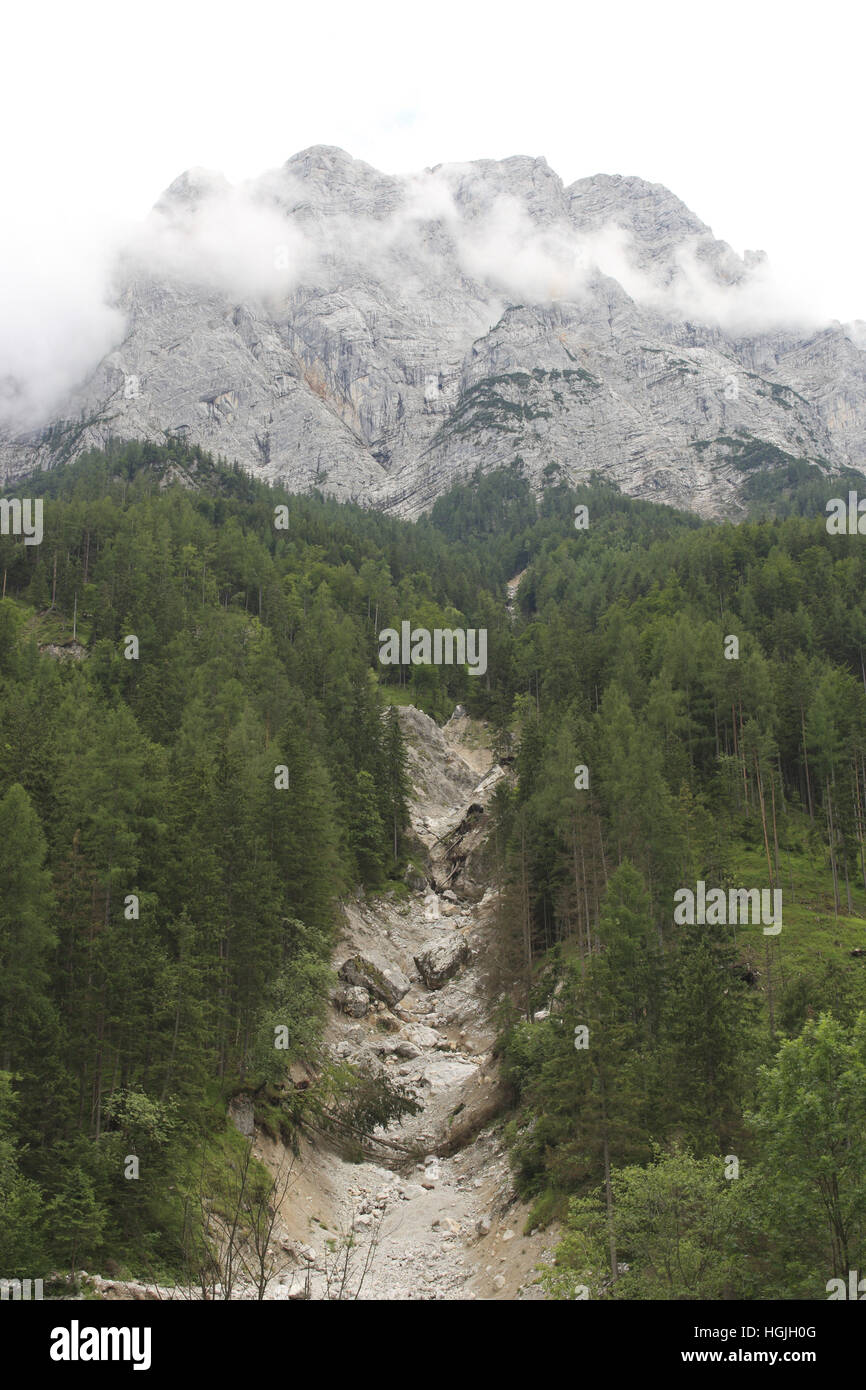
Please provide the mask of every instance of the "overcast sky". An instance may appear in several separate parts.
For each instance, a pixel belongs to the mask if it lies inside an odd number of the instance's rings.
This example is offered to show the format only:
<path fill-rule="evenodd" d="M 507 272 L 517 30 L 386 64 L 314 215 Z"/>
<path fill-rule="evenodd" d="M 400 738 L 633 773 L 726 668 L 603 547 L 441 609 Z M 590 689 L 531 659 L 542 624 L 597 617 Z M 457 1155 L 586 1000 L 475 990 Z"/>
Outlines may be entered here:
<path fill-rule="evenodd" d="M 826 306 L 827 317 L 866 319 L 866 278 L 863 271 L 863 18 L 852 4 L 826 0 L 820 6 L 733 0 L 697 7 L 691 2 L 518 4 L 455 0 L 309 4 L 172 0 L 37 2 L 6 9 L 1 103 L 8 209 L 0 235 L 0 288 L 41 283 L 43 305 L 71 275 L 85 281 L 93 263 L 86 248 L 99 248 L 119 221 L 141 217 L 178 173 L 195 164 L 222 170 L 233 182 L 254 175 L 313 143 L 337 144 L 391 174 L 447 161 L 518 154 L 543 155 L 566 182 L 597 172 L 633 174 L 666 184 L 735 249 L 765 248 L 777 270 Z"/>

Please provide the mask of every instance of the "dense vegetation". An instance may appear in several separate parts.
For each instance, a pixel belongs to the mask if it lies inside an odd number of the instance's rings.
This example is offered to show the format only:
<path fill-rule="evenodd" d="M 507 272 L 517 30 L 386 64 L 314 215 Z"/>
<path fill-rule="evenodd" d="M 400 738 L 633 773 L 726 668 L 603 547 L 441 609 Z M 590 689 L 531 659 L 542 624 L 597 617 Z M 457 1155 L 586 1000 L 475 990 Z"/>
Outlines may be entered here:
<path fill-rule="evenodd" d="M 519 1185 L 539 1219 L 569 1219 L 551 1291 L 625 1297 L 823 1297 L 827 1279 L 866 1265 L 866 958 L 860 956 L 866 912 L 866 565 L 861 538 L 827 535 L 820 483 L 791 464 L 783 480 L 785 518 L 716 526 L 622 496 L 601 481 L 533 496 L 518 465 L 457 487 L 414 526 L 315 496 L 290 498 L 179 444 L 118 446 L 27 483 L 45 502 L 43 544 L 0 536 L 0 1272 L 8 1276 L 112 1258 L 137 1273 L 174 1275 L 193 1259 L 201 1233 L 190 1229 L 190 1185 L 236 1141 L 225 1125 L 225 1099 L 242 1089 L 260 1096 L 260 1116 L 286 1135 L 350 1111 L 362 1130 L 407 1104 L 330 1067 L 309 1091 L 282 1087 L 289 1061 L 317 1061 L 338 898 L 355 887 L 399 893 L 408 856 L 405 757 L 393 706 L 410 700 L 441 718 L 459 701 L 488 722 L 501 752 L 517 747 L 516 776 L 491 807 L 491 861 L 502 895 L 492 973 L 502 997 L 501 1056 L 514 1096 L 508 1131 Z M 488 629 L 488 671 L 379 665 L 378 632 L 407 618 L 416 626 Z M 710 887 L 782 888 L 784 928 L 673 925 L 673 893 L 701 879 Z M 764 474 L 754 474 L 754 504 L 765 510 L 773 491 Z M 526 570 L 510 614 L 505 581 Z M 128 1154 L 140 1157 L 140 1181 L 123 1177 Z M 589 508 L 589 528 L 574 528 L 575 505 Z M 725 659 L 727 636 L 739 637 L 739 658 Z"/>
<path fill-rule="evenodd" d="M 503 1032 L 504 1063 L 517 1103 L 509 1130 L 519 1187 L 535 1202 L 531 1222 L 571 1212 L 553 1290 L 573 1296 L 575 1288 L 622 1297 L 826 1297 L 826 1282 L 866 1263 L 866 852 L 866 555 L 859 538 L 828 535 L 822 504 L 817 517 L 693 528 L 671 514 L 647 527 L 639 510 L 596 489 L 588 531 L 545 538 L 519 590 L 520 612 L 513 643 L 514 707 L 521 730 L 516 789 L 500 791 L 493 821 L 502 899 L 499 946 L 510 966 L 512 1008 Z M 764 934 L 760 925 L 675 925 L 673 894 L 700 881 L 711 888 L 766 888 L 783 892 L 783 930 Z"/>
<path fill-rule="evenodd" d="M 0 723 L 0 1154 L 0 1268 L 8 1276 L 109 1256 L 139 1272 L 176 1271 L 189 1252 L 189 1186 L 225 1126 L 225 1099 L 240 1088 L 254 1092 L 289 1139 L 296 1123 L 322 1123 L 322 1107 L 360 1113 L 350 1078 L 328 1074 L 323 1088 L 279 1098 L 288 1063 L 314 1060 L 326 1004 L 336 903 L 353 886 L 398 888 L 407 853 L 405 756 L 395 713 L 387 714 L 374 671 L 376 609 L 401 601 L 370 527 L 318 499 L 293 502 L 289 532 L 274 527 L 275 498 L 193 452 L 131 445 L 39 479 L 45 500 L 44 543 L 29 548 L 14 536 L 0 540 Z M 401 1098 L 364 1095 L 367 1128 Z M 160 485 L 174 468 L 184 468 L 199 489 Z M 397 556 L 393 565 L 410 603 L 414 581 Z M 127 1155 L 139 1158 L 140 1180 L 125 1176 Z"/>

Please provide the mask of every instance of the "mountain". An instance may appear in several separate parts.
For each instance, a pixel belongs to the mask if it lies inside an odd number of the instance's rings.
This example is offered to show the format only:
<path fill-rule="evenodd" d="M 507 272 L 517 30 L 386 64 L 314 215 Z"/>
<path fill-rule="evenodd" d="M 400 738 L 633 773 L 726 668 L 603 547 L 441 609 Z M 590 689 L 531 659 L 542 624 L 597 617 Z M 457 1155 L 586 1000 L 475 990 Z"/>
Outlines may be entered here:
<path fill-rule="evenodd" d="M 802 325 L 774 296 L 762 253 L 739 257 L 666 188 L 634 178 L 598 174 L 566 186 L 541 157 L 442 165 L 411 177 L 387 176 L 336 148 L 316 145 L 240 189 L 206 170 L 189 170 L 171 185 L 113 269 L 111 297 L 124 316 L 125 335 L 46 421 L 9 424 L 0 439 L 0 479 L 11 480 L 119 437 L 162 441 L 170 434 L 197 443 L 261 477 L 413 517 L 478 466 L 484 471 L 519 461 L 533 486 L 603 474 L 632 496 L 675 504 L 709 517 L 741 514 L 744 481 L 801 460 L 826 472 L 859 465 L 866 452 L 866 355 L 861 325 Z"/>

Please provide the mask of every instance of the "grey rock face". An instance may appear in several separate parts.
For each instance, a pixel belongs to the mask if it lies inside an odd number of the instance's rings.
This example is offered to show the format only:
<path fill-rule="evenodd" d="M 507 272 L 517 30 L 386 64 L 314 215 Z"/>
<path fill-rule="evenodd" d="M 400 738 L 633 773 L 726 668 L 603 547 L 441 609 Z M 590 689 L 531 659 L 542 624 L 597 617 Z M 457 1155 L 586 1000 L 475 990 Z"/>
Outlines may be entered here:
<path fill-rule="evenodd" d="M 115 298 L 126 319 L 125 335 L 64 403 L 51 431 L 8 428 L 0 438 L 0 479 L 15 478 L 118 436 L 160 441 L 178 435 L 298 491 L 312 487 L 412 518 L 454 482 L 518 459 L 533 486 L 602 473 L 632 495 L 687 507 L 705 515 L 737 514 L 741 485 L 751 470 L 806 458 L 828 471 L 866 459 L 866 356 L 862 325 L 793 329 L 761 303 L 761 258 L 739 258 L 668 190 L 638 179 L 596 174 L 566 187 L 543 159 L 519 158 L 442 166 L 411 179 L 386 176 L 339 150 L 316 145 L 236 193 L 218 176 L 194 171 L 177 179 L 155 207 L 144 247 L 118 267 Z M 223 256 L 212 255 L 215 231 L 225 224 Z"/>
<path fill-rule="evenodd" d="M 246 1137 L 252 1136 L 255 1131 L 254 1103 L 248 1096 L 238 1095 L 232 1099 L 229 1105 L 229 1117 L 239 1133 Z"/>
<path fill-rule="evenodd" d="M 414 958 L 416 966 L 427 988 L 431 990 L 438 990 L 467 962 L 471 959 L 471 949 L 463 936 L 457 934 L 433 942 Z"/>
<path fill-rule="evenodd" d="M 399 1002 L 411 987 L 411 983 L 399 968 L 387 962 L 377 953 L 369 951 L 347 959 L 340 968 L 339 977 L 351 986 L 358 987 L 392 1007 Z"/>
<path fill-rule="evenodd" d="M 407 867 L 404 873 L 403 878 L 404 883 L 413 891 L 418 892 L 423 892 L 427 886 L 427 881 L 423 873 L 411 862 Z"/>
<path fill-rule="evenodd" d="M 347 986 L 339 988 L 333 992 L 332 999 L 335 1006 L 351 1017 L 362 1018 L 368 1013 L 370 1005 L 370 997 L 367 989 L 359 986 Z"/>

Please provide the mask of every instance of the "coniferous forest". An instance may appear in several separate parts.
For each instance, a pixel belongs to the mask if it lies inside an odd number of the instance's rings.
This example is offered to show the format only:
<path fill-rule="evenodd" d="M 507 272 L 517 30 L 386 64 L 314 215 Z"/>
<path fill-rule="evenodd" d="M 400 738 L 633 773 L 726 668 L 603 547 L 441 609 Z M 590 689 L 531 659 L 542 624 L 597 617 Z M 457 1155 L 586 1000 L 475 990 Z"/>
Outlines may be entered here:
<path fill-rule="evenodd" d="M 490 971 L 507 1099 L 502 1114 L 515 1181 L 536 1225 L 562 1223 L 557 1259 L 544 1276 L 550 1298 L 825 1300 L 829 1282 L 866 1267 L 866 559 L 862 537 L 829 533 L 824 505 L 866 477 L 827 478 L 801 464 L 751 480 L 747 518 L 723 525 L 625 497 L 602 480 L 534 493 L 517 465 L 458 485 L 414 524 L 313 495 L 290 497 L 187 445 L 119 444 L 27 481 L 45 506 L 42 544 L 0 535 L 0 1272 L 7 1279 L 98 1266 L 172 1283 L 196 1274 L 206 1258 L 201 1193 L 215 1194 L 242 1142 L 225 1117 L 232 1096 L 254 1094 L 257 1121 L 291 1146 L 310 1133 L 366 1133 L 414 1109 L 399 1083 L 366 1079 L 322 1052 L 340 904 L 356 894 L 401 894 L 416 848 L 409 825 L 407 759 L 396 708 L 411 703 L 443 723 L 459 703 L 486 727 L 508 773 L 492 797 L 486 855 L 498 906 Z M 381 666 L 378 633 L 407 619 L 428 629 L 485 628 L 489 651 L 483 676 L 455 666 Z M 768 889 L 783 896 L 781 931 L 741 922 L 674 920 L 675 894 L 700 884 L 711 890 Z M 314 1068 L 313 1085 L 284 1084 L 294 1063 Z M 130 1153 L 142 1164 L 139 1183 L 123 1176 Z"/>

